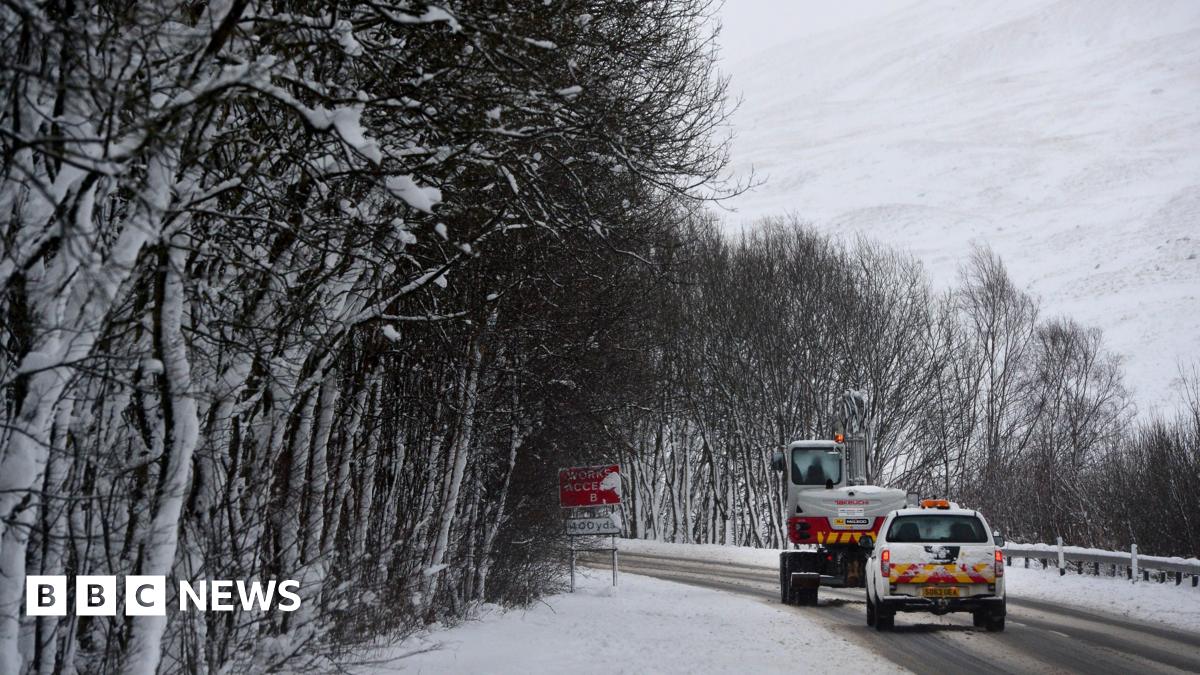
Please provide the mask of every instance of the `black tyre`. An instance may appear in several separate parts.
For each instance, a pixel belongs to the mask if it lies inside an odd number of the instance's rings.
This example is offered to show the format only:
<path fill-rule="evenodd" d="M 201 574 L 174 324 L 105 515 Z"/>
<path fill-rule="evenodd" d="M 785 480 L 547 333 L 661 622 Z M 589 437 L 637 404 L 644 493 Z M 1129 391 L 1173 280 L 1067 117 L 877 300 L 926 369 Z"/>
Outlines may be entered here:
<path fill-rule="evenodd" d="M 875 626 L 877 621 L 875 604 L 872 601 L 868 593 L 866 603 L 866 621 L 867 625 L 872 627 Z"/>
<path fill-rule="evenodd" d="M 793 571 L 819 574 L 823 572 L 823 559 L 821 553 L 810 551 L 798 552 L 797 561 L 794 565 Z"/>
<path fill-rule="evenodd" d="M 990 617 L 986 623 L 986 630 L 989 632 L 1000 632 L 1004 631 L 1005 625 L 1005 616 L 1001 615 L 1000 616 Z"/>
<path fill-rule="evenodd" d="M 790 589 L 790 577 L 792 573 L 820 573 L 821 559 L 819 553 L 808 551 L 795 551 L 781 554 L 781 601 L 785 604 L 805 606 L 816 606 L 818 602 L 818 589 Z"/>
<path fill-rule="evenodd" d="M 817 606 L 818 602 L 818 590 L 816 589 L 798 591 L 798 600 L 797 604 L 804 606 Z"/>
<path fill-rule="evenodd" d="M 787 605 L 792 604 L 789 592 L 792 556 L 787 552 L 782 552 L 780 556 L 780 603 Z"/>
<path fill-rule="evenodd" d="M 982 610 L 977 610 L 973 612 L 972 611 L 973 625 L 978 628 L 982 628 L 986 625 L 987 617 L 987 613 Z"/>
<path fill-rule="evenodd" d="M 802 554 L 799 563 L 799 571 L 819 574 L 823 572 L 823 556 L 818 552 L 809 551 Z M 807 590 L 802 593 L 802 599 L 801 604 L 809 606 L 817 606 L 818 602 L 819 584 L 818 587 Z"/>
<path fill-rule="evenodd" d="M 876 611 L 876 620 L 875 627 L 877 631 L 882 632 L 893 630 L 895 616 L 894 612 L 888 612 L 877 608 Z"/>

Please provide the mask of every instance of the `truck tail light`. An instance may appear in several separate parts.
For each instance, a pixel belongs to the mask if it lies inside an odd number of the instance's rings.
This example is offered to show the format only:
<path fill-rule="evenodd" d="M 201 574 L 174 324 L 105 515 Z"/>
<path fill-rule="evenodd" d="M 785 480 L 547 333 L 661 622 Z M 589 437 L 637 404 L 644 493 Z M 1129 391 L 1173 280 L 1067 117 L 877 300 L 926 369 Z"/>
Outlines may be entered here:
<path fill-rule="evenodd" d="M 880 554 L 880 570 L 883 577 L 890 577 L 890 550 L 886 549 L 883 549 Z"/>
<path fill-rule="evenodd" d="M 997 548 L 994 555 L 994 575 L 1001 578 L 1004 574 L 1004 555 L 1002 550 Z"/>

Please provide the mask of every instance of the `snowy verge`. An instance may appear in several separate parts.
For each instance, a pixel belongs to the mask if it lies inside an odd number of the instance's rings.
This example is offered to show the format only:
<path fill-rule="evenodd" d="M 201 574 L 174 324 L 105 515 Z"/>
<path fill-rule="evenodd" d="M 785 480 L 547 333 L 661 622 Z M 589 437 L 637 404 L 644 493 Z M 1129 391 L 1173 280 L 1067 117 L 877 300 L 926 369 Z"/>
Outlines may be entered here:
<path fill-rule="evenodd" d="M 1130 558 L 1130 553 L 1126 551 L 1115 551 L 1067 545 L 1063 545 L 1063 551 L 1069 561 L 1072 555 L 1120 556 L 1126 559 Z M 1200 559 L 1171 556 L 1156 556 L 1139 554 L 1138 559 L 1141 564 L 1154 563 L 1166 563 L 1180 565 L 1192 565 L 1200 567 Z M 1018 544 L 1010 542 L 1005 550 L 1024 553 L 1036 552 L 1050 554 L 1046 557 L 1056 557 L 1058 548 L 1055 544 Z"/>
<path fill-rule="evenodd" d="M 1187 585 L 1176 586 L 1173 582 L 1162 584 L 1142 581 L 1137 584 L 1125 579 L 1102 576 L 1079 575 L 1072 572 L 1060 576 L 1057 568 L 1037 569 L 1036 566 L 1028 569 L 1018 566 L 1006 567 L 1008 596 L 1014 599 L 1028 599 L 1075 607 L 1130 619 L 1161 624 L 1190 631 L 1200 632 L 1200 590 Z"/>
<path fill-rule="evenodd" d="M 1125 579 L 1073 574 L 1059 575 L 1056 569 L 1026 569 L 1018 564 L 1006 568 L 1008 596 L 1014 600 L 1027 599 L 1054 603 L 1129 619 L 1162 624 L 1191 631 L 1200 631 L 1200 590 L 1187 585 L 1177 586 L 1170 582 L 1163 584 L 1148 582 L 1133 583 Z M 715 545 L 678 544 L 640 540 L 620 539 L 619 550 L 631 553 L 754 566 L 777 570 L 779 550 Z"/>
<path fill-rule="evenodd" d="M 778 568 L 780 550 L 710 544 L 679 544 L 637 539 L 617 539 L 619 551 L 647 555 L 652 555 L 754 566 L 774 569 Z"/>
<path fill-rule="evenodd" d="M 607 573 L 584 571 L 577 593 L 556 595 L 525 610 L 504 611 L 486 606 L 477 619 L 452 628 L 431 629 L 367 658 L 374 662 L 352 670 L 358 675 L 407 672 L 434 673 L 734 673 L 834 673 L 857 672 L 885 673 L 906 672 L 790 609 L 731 594 L 629 574 L 622 575 L 615 590 Z"/>

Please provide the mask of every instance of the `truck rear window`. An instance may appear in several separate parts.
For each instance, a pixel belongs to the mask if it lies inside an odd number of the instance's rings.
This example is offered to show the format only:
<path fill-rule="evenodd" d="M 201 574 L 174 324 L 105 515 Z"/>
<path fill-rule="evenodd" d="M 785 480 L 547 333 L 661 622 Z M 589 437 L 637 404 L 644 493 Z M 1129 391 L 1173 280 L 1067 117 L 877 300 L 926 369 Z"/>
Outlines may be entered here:
<path fill-rule="evenodd" d="M 828 480 L 835 484 L 841 483 L 841 453 L 836 450 L 824 448 L 795 448 L 792 452 L 792 480 L 795 485 L 816 486 L 824 486 Z"/>
<path fill-rule="evenodd" d="M 886 541 L 901 543 L 987 543 L 988 535 L 982 522 L 976 516 L 932 514 L 898 516 L 892 522 L 886 534 Z"/>

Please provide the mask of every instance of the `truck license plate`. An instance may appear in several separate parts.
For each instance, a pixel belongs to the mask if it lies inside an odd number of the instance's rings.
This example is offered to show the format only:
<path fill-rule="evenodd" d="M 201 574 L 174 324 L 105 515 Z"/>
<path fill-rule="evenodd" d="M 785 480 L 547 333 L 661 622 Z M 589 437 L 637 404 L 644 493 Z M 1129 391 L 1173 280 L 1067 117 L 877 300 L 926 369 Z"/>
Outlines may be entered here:
<path fill-rule="evenodd" d="M 952 587 L 924 587 L 922 590 L 923 597 L 958 597 L 960 593 L 960 588 L 951 586 Z"/>

